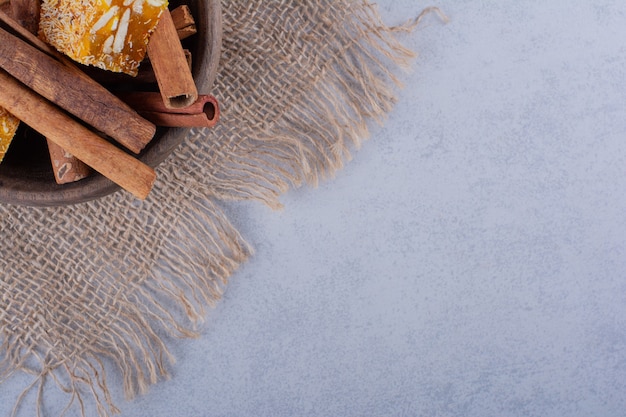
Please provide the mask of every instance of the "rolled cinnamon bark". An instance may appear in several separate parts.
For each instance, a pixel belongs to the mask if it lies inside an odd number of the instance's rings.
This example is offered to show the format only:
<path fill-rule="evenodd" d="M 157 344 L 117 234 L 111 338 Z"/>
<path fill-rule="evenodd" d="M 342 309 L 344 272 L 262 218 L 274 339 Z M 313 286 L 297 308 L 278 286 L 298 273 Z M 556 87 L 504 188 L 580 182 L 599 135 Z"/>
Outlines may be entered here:
<path fill-rule="evenodd" d="M 204 127 L 209 128 L 215 126 L 219 119 L 220 112 L 219 105 L 215 97 L 208 95 L 200 95 L 196 101 L 187 107 L 179 109 L 168 109 L 165 105 L 159 93 L 151 92 L 121 92 L 116 94 L 120 98 L 143 117 L 158 126 L 171 127 Z"/>
<path fill-rule="evenodd" d="M 170 11 L 172 19 L 177 31 L 179 39 L 183 40 L 197 33 L 197 30 L 194 19 L 189 6 L 185 5 L 181 5 Z"/>
<path fill-rule="evenodd" d="M 210 95 L 199 95 L 196 100 L 186 107 L 175 109 L 171 109 L 166 106 L 158 92 L 133 91 L 131 92 L 115 92 L 116 96 L 131 107 L 134 110 L 138 112 L 145 111 L 162 112 L 182 114 L 197 114 L 211 111 L 207 106 L 218 107 L 216 98 Z"/>
<path fill-rule="evenodd" d="M 139 153 L 153 137 L 156 130 L 155 126 L 143 118 L 99 84 L 85 76 L 78 75 L 76 68 L 69 67 L 67 63 L 58 61 L 0 27 L 0 67 L 36 92 L 95 128 L 111 137 L 135 153 Z"/>
<path fill-rule="evenodd" d="M 63 149 L 55 143 L 47 139 L 47 144 L 55 180 L 59 184 L 64 184 L 78 181 L 85 178 L 89 175 L 90 171 L 89 167 L 70 153 Z M 11 0 L 12 14 L 13 18 L 23 27 L 34 35 L 37 33 L 40 13 L 40 0 Z"/>
<path fill-rule="evenodd" d="M 12 16 L 20 25 L 29 31 L 34 34 L 38 31 L 40 4 L 40 0 L 10 0 Z"/>
<path fill-rule="evenodd" d="M 167 127 L 184 127 L 191 128 L 195 127 L 204 128 L 211 128 L 217 124 L 217 119 L 206 114 L 207 113 L 191 114 L 168 113 L 162 112 L 156 112 L 140 111 L 140 115 L 158 126 Z"/>
<path fill-rule="evenodd" d="M 10 11 L 10 5 L 9 0 L 0 0 L 0 11 L 4 11 L 6 12 Z"/>
<path fill-rule="evenodd" d="M 7 30 L 41 51 L 58 60 L 63 61 L 64 57 L 63 55 L 22 26 L 8 14 L 2 10 L 0 10 L 0 27 Z"/>
<path fill-rule="evenodd" d="M 146 59 L 139 68 L 137 76 L 132 76 L 122 73 L 117 73 L 100 69 L 95 67 L 87 66 L 81 67 L 81 70 L 99 83 L 112 85 L 119 84 L 133 85 L 134 84 L 149 84 L 156 83 L 157 81 L 149 59 Z M 194 20 L 187 5 L 182 5 L 171 11 L 172 18 L 177 31 L 178 38 L 182 40 L 198 32 L 197 31 Z M 191 70 L 189 51 L 184 50 L 190 70 Z"/>
<path fill-rule="evenodd" d="M 76 121 L 50 102 L 28 88 L 6 72 L 0 69 L 0 106 L 5 108 L 25 123 L 81 160 L 114 182 L 140 199 L 144 199 L 148 196 L 156 177 L 154 170 L 108 142 Z"/>
<path fill-rule="evenodd" d="M 166 10 L 162 14 L 158 24 L 148 43 L 148 55 L 153 68 L 162 97 L 167 108 L 174 109 L 187 107 L 198 99 L 198 92 L 181 43 L 178 36 L 170 11 Z"/>
<path fill-rule="evenodd" d="M 46 137 L 51 163 L 55 179 L 58 184 L 66 184 L 78 181 L 89 176 L 90 172 L 90 169 L 88 165 L 81 161 L 69 152 Z"/>

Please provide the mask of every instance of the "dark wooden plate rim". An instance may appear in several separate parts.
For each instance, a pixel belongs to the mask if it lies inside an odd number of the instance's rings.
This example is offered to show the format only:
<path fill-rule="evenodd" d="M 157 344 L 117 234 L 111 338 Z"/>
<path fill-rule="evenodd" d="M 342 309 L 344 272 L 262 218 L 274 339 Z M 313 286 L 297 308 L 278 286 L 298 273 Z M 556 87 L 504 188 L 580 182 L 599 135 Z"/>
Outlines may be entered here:
<path fill-rule="evenodd" d="M 0 172 L 0 203 L 30 206 L 60 206 L 81 203 L 100 198 L 120 190 L 118 186 L 100 174 L 94 173 L 90 177 L 71 184 L 60 185 L 56 184 L 53 178 L 42 179 L 20 178 L 5 174 Z M 196 20 L 198 31 L 193 54 L 193 67 L 192 72 L 200 93 L 209 94 L 217 73 L 221 50 L 222 38 L 222 14 L 219 0 L 192 0 L 189 4 Z M 181 144 L 189 132 L 189 128 L 172 128 L 168 129 L 159 129 L 153 140 L 138 157 L 143 162 L 153 167 L 157 166 Z"/>

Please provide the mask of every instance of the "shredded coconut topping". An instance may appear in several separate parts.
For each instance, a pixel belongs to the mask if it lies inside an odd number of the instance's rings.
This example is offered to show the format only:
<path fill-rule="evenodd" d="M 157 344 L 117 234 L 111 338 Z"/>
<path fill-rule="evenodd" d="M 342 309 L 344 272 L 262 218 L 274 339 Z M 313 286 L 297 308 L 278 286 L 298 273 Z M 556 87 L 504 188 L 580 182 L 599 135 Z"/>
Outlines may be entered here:
<path fill-rule="evenodd" d="M 40 31 L 43 38 L 59 50 L 78 62 L 117 72 L 123 72 L 134 75 L 145 56 L 149 37 L 155 28 L 162 13 L 168 5 L 167 0 L 43 0 L 41 8 Z"/>

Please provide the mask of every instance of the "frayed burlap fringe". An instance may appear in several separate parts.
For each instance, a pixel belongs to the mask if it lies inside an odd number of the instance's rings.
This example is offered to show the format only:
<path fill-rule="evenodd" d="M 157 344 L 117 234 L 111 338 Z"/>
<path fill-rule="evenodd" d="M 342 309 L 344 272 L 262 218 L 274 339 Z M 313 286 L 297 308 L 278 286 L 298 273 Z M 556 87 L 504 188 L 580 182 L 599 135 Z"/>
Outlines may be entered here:
<path fill-rule="evenodd" d="M 36 404 L 38 416 L 44 382 L 52 381 L 69 395 L 69 404 L 76 403 L 83 409 L 83 396 L 92 394 L 100 417 L 117 411 L 108 390 L 104 362 L 114 363 L 123 376 L 125 393 L 129 399 L 168 374 L 166 368 L 172 360 L 162 337 L 192 337 L 194 324 L 205 316 L 205 307 L 213 304 L 220 298 L 228 277 L 250 252 L 246 244 L 215 204 L 194 194 L 172 169 L 160 171 L 160 175 L 169 182 L 157 188 L 150 202 L 140 204 L 123 194 L 106 198 L 103 202 L 82 205 L 69 209 L 26 210 L 11 208 L 3 212 L 2 232 L 9 247 L 3 246 L 2 265 L 2 309 L 0 313 L 1 348 L 0 382 L 19 370 L 34 375 L 34 382 L 23 394 L 36 388 L 39 393 Z M 54 229 L 55 236 L 43 235 L 33 225 Z"/>
<path fill-rule="evenodd" d="M 383 24 L 374 5 L 358 1 L 294 1 L 273 10 L 259 1 L 242 8 L 225 6 L 224 59 L 217 82 L 218 93 L 227 95 L 230 113 L 224 113 L 223 123 L 211 134 L 226 141 L 219 146 L 233 151 L 234 157 L 223 158 L 221 152 L 212 152 L 208 163 L 214 195 L 222 199 L 257 199 L 273 207 L 279 207 L 278 197 L 290 187 L 308 183 L 313 185 L 337 171 L 350 157 L 350 146 L 359 146 L 368 135 L 367 121 L 382 121 L 395 102 L 394 87 L 401 84 L 389 69 L 391 63 L 407 69 L 414 54 L 399 43 L 393 35 L 394 30 Z"/>
<path fill-rule="evenodd" d="M 23 410 L 25 415 L 41 414 L 45 383 L 53 384 L 68 394 L 68 407 L 78 406 L 84 415 L 108 416 L 118 411 L 107 386 L 107 372 L 120 372 L 128 399 L 165 376 L 172 359 L 166 344 L 169 337 L 191 337 L 206 313 L 205 308 L 219 300 L 228 277 L 252 252 L 218 205 L 219 200 L 258 200 L 272 207 L 281 207 L 277 198 L 291 186 L 314 184 L 336 172 L 350 157 L 350 150 L 367 137 L 369 120 L 382 122 L 395 101 L 394 90 L 400 84 L 393 74 L 394 66 L 407 68 L 414 55 L 394 38 L 397 31 L 410 30 L 410 26 L 391 28 L 382 23 L 374 5 L 358 0 L 282 1 L 223 1 L 225 43 L 214 93 L 222 103 L 223 119 L 213 131 L 193 130 L 186 141 L 158 170 L 158 182 L 147 202 L 138 202 L 124 192 L 74 207 L 40 209 L 0 206 L 1 251 L 0 256 L 0 382 L 21 371 L 33 375 L 33 381 L 17 400 L 16 411 Z M 86 398 L 95 410 L 86 409 Z"/>

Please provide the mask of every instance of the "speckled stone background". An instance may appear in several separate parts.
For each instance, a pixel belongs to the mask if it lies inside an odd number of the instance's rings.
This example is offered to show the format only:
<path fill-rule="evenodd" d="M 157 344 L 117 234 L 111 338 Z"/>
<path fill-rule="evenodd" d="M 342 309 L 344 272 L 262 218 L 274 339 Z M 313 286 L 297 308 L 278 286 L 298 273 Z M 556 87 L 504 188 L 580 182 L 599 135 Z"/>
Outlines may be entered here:
<path fill-rule="evenodd" d="M 176 343 L 172 348 L 179 361 L 172 369 L 174 378 L 153 387 L 149 394 L 125 404 L 120 389 L 113 392 L 125 416 L 236 416 L 240 417 L 347 416 L 542 416 L 626 416 L 626 4 L 621 0 L 458 0 L 427 2 L 380 0 L 380 9 L 388 24 L 400 23 L 430 4 L 440 6 L 452 20 L 446 27 L 430 15 L 416 33 L 404 36 L 407 45 L 420 53 L 412 72 L 401 77 L 407 85 L 385 126 L 373 128 L 372 137 L 343 171 L 317 189 L 305 188 L 286 194 L 282 213 L 254 204 L 228 204 L 233 221 L 256 249 L 256 255 L 233 277 L 224 300 L 210 314 L 201 339 Z M 47 409 L 56 409 L 62 396 L 47 395 Z M 0 386 L 0 396 L 18 391 L 17 384 Z M 0 415 L 7 415 L 12 405 L 0 400 Z"/>

